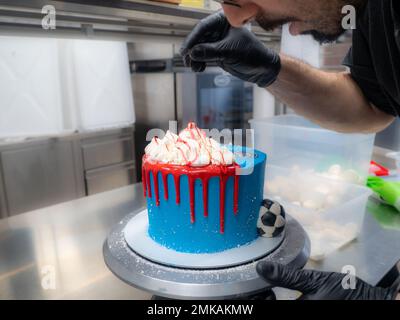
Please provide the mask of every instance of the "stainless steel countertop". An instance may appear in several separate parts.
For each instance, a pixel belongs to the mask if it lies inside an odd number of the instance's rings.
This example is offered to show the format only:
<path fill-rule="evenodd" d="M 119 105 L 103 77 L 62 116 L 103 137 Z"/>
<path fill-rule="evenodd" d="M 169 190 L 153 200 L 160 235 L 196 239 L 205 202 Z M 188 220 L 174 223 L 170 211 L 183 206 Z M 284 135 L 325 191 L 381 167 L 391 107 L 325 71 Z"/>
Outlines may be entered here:
<path fill-rule="evenodd" d="M 145 203 L 143 196 L 141 185 L 137 184 L 108 192 L 16 216 L 0 221 L 0 299 L 150 299 L 150 294 L 137 290 L 118 279 L 109 271 L 103 260 L 102 249 L 103 243 L 112 227 L 128 214 L 144 207 Z M 52 278 L 52 268 L 55 272 L 55 289 L 42 289 L 42 281 L 48 285 Z"/>
<path fill-rule="evenodd" d="M 142 209 L 145 204 L 140 183 L 135 185 L 16 216 L 0 221 L 0 299 L 149 299 L 151 295 L 127 285 L 113 275 L 104 264 L 102 252 L 102 245 L 109 232 L 125 215 Z M 321 263 L 309 263 L 310 267 L 322 270 L 339 271 L 346 265 L 354 265 L 358 276 L 372 284 L 376 284 L 400 259 L 400 230 L 382 228 L 372 215 L 367 212 L 361 235 L 358 240 L 329 256 Z M 51 288 L 44 289 L 42 285 L 46 286 Z M 50 287 L 54 282 L 55 288 Z"/>

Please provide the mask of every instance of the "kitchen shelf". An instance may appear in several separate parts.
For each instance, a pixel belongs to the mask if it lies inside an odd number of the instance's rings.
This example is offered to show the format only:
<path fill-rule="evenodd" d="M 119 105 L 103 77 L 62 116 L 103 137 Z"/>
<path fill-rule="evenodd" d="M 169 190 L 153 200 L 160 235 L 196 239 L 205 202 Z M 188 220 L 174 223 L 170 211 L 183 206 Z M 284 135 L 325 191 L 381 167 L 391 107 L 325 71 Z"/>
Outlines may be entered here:
<path fill-rule="evenodd" d="M 0 0 L 0 35 L 18 35 L 33 36 L 79 38 L 119 40 L 130 42 L 181 42 L 199 20 L 209 15 L 212 11 L 188 8 L 170 4 L 138 0 L 134 1 L 104 0 L 72 0 L 60 1 L 38 0 Z M 57 25 L 56 30 L 44 30 L 41 25 L 44 15 L 40 12 L 45 5 L 52 5 L 56 9 Z M 263 42 L 279 41 L 281 32 L 265 32 L 257 26 L 252 29 Z"/>

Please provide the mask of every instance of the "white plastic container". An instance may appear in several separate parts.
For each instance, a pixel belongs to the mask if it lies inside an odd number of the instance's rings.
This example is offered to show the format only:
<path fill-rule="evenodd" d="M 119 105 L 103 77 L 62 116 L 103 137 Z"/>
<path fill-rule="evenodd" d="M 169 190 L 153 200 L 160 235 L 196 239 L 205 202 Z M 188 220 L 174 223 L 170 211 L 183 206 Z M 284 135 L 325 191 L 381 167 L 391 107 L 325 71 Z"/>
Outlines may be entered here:
<path fill-rule="evenodd" d="M 268 154 L 268 163 L 274 165 L 287 168 L 299 167 L 303 170 L 312 169 L 318 172 L 328 172 L 332 166 L 340 167 L 341 171 L 352 170 L 356 172 L 360 177 L 365 178 L 368 174 L 373 149 L 375 134 L 343 134 L 321 128 L 307 120 L 301 117 L 294 115 L 284 115 L 258 120 L 250 120 L 251 127 L 254 129 L 254 138 L 255 148 L 260 150 Z"/>
<path fill-rule="evenodd" d="M 368 188 L 324 177 L 314 172 L 305 172 L 298 170 L 293 170 L 267 165 L 265 191 L 266 197 L 278 201 L 285 209 L 287 213 L 299 221 L 310 237 L 311 243 L 311 259 L 320 260 L 330 253 L 342 247 L 356 238 L 361 228 L 366 210 L 367 199 L 373 192 Z"/>

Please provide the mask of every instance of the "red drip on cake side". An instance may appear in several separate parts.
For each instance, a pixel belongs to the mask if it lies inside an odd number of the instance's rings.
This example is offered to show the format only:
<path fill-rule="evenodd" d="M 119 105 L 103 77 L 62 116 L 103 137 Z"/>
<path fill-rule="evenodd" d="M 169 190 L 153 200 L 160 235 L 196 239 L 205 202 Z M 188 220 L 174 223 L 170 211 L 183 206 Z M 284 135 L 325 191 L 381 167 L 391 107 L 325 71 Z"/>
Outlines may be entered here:
<path fill-rule="evenodd" d="M 203 200 L 204 216 L 208 217 L 208 190 L 209 180 L 213 177 L 219 177 L 220 181 L 220 232 L 224 234 L 225 216 L 225 207 L 226 183 L 230 177 L 234 177 L 234 202 L 233 206 L 235 216 L 238 212 L 238 199 L 239 177 L 236 173 L 237 164 L 229 166 L 215 165 L 210 165 L 203 167 L 194 167 L 155 163 L 147 160 L 145 156 L 143 157 L 142 176 L 144 195 L 146 197 L 152 198 L 152 194 L 150 178 L 150 174 L 153 174 L 154 188 L 154 195 L 157 207 L 160 205 L 158 181 L 158 175 L 161 173 L 164 189 L 164 198 L 168 201 L 168 188 L 167 177 L 170 173 L 174 179 L 176 194 L 176 203 L 180 205 L 180 177 L 187 174 L 189 183 L 190 213 L 191 224 L 195 222 L 195 180 L 200 179 L 203 186 Z"/>

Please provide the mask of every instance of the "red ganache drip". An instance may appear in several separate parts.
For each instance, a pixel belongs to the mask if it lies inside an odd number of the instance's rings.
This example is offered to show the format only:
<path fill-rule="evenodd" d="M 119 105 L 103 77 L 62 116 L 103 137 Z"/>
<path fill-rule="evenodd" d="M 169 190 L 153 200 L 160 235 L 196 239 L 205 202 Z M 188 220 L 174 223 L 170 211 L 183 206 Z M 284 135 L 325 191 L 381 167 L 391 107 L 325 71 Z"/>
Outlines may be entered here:
<path fill-rule="evenodd" d="M 234 177 L 234 212 L 236 216 L 238 212 L 238 206 L 239 184 L 239 177 L 240 176 L 236 175 Z"/>
<path fill-rule="evenodd" d="M 147 196 L 146 192 L 147 194 L 147 182 L 146 184 L 147 180 L 146 173 L 144 167 L 142 167 L 142 176 L 143 190 L 144 196 L 145 198 Z"/>
<path fill-rule="evenodd" d="M 175 188 L 176 194 L 176 203 L 179 204 L 180 204 L 180 175 L 174 175 Z"/>
<path fill-rule="evenodd" d="M 220 178 L 220 232 L 223 233 L 224 233 L 225 218 L 224 211 L 225 213 L 225 203 L 224 198 L 225 200 L 226 186 L 226 182 L 229 176 L 221 175 Z"/>
<path fill-rule="evenodd" d="M 195 221 L 195 182 L 195 178 L 190 175 L 189 176 L 189 185 L 190 203 L 190 218 L 192 225 Z"/>
<path fill-rule="evenodd" d="M 149 198 L 153 197 L 152 196 L 151 188 L 151 184 L 150 177 L 151 171 L 149 171 L 145 170 L 145 175 L 147 190 L 146 188 L 146 193 Z"/>
<path fill-rule="evenodd" d="M 158 172 L 154 172 L 153 170 L 152 174 L 153 173 L 154 184 L 155 188 L 155 194 L 156 206 L 159 206 L 160 205 L 159 192 L 158 176 Z"/>
<path fill-rule="evenodd" d="M 195 183 L 197 179 L 201 180 L 203 187 L 203 200 L 204 216 L 208 218 L 208 187 L 210 178 L 215 177 L 219 177 L 220 191 L 220 232 L 223 234 L 225 230 L 225 211 L 226 183 L 230 177 L 234 177 L 234 202 L 233 206 L 235 216 L 238 212 L 239 177 L 236 173 L 237 164 L 229 166 L 214 165 L 210 165 L 203 167 L 194 167 L 155 163 L 147 160 L 144 155 L 142 170 L 144 195 L 152 199 L 150 178 L 150 174 L 153 175 L 156 206 L 160 205 L 158 179 L 159 172 L 161 174 L 164 187 L 164 196 L 165 200 L 169 199 L 167 178 L 170 173 L 174 179 L 176 195 L 176 203 L 180 205 L 180 177 L 187 174 L 189 183 L 190 213 L 190 217 L 191 223 L 195 223 Z"/>
<path fill-rule="evenodd" d="M 207 217 L 208 217 L 208 187 L 209 177 L 205 177 L 202 181 L 203 185 L 203 200 L 204 216 Z"/>
<path fill-rule="evenodd" d="M 166 173 L 162 173 L 162 177 L 164 189 L 164 196 L 165 200 L 168 200 L 168 188 L 167 175 Z"/>

